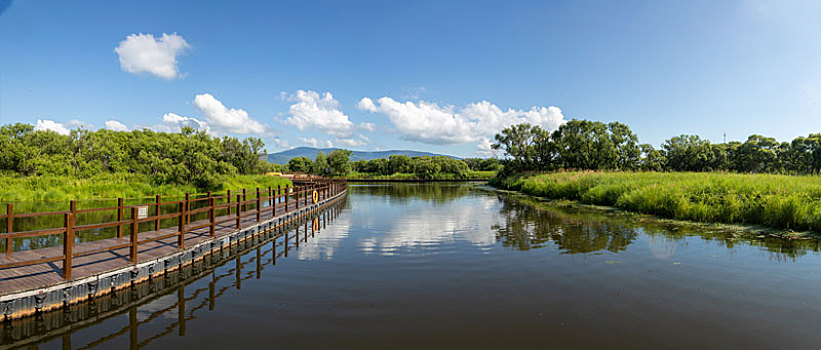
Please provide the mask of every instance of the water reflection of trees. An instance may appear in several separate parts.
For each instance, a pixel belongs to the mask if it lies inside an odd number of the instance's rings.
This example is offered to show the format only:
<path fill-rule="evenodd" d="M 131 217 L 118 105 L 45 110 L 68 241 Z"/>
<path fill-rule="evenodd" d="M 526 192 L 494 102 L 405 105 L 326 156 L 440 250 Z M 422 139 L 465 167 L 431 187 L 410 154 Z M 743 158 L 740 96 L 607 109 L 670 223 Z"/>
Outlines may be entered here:
<path fill-rule="evenodd" d="M 468 195 L 477 184 L 465 183 L 435 183 L 400 183 L 378 184 L 356 185 L 349 187 L 351 192 L 360 196 L 363 195 L 385 198 L 393 204 L 403 204 L 413 200 L 419 199 L 441 203 L 448 203 L 458 198 Z"/>
<path fill-rule="evenodd" d="M 503 246 L 521 250 L 526 250 L 547 246 L 551 242 L 564 252 L 573 254 L 594 252 L 604 250 L 615 252 L 624 250 L 639 234 L 627 221 L 617 221 L 597 220 L 592 213 L 583 213 L 579 212 L 571 214 L 556 210 L 544 210 L 538 207 L 500 194 L 498 199 L 503 203 L 500 213 L 504 218 L 503 223 L 491 228 L 497 232 L 496 236 Z"/>
<path fill-rule="evenodd" d="M 499 213 L 504 217 L 503 224 L 492 226 L 497 238 L 504 246 L 519 250 L 527 250 L 555 244 L 561 251 L 568 253 L 587 253 L 601 251 L 617 252 L 626 249 L 641 232 L 651 237 L 651 251 L 655 248 L 671 252 L 675 250 L 674 246 L 689 236 L 696 236 L 713 242 L 732 250 L 738 244 L 762 247 L 768 254 L 770 260 L 784 262 L 793 261 L 809 252 L 821 252 L 821 239 L 792 239 L 763 234 L 740 233 L 737 228 L 706 226 L 692 223 L 658 220 L 638 215 L 604 213 L 596 210 L 550 207 L 533 200 L 512 197 L 505 195 L 497 195 L 503 205 Z"/>

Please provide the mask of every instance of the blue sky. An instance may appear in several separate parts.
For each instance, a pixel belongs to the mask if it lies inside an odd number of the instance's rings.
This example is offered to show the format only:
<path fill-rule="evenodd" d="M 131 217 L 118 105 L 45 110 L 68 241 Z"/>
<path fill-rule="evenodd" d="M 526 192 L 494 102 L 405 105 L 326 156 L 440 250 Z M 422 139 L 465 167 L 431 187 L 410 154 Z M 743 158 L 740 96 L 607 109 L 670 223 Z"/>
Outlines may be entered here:
<path fill-rule="evenodd" d="M 415 149 L 464 156 L 482 154 L 497 129 L 515 122 L 528 121 L 552 128 L 571 118 L 625 122 L 646 142 L 657 145 L 675 134 L 694 133 L 720 143 L 726 131 L 728 140 L 742 140 L 754 132 L 785 140 L 821 130 L 821 3 L 808 1 L 520 1 L 258 2 L 148 1 L 132 2 L 0 1 L 0 86 L 0 123 L 40 123 L 41 127 L 142 128 L 173 130 L 183 123 L 207 128 L 212 134 L 263 137 L 270 152 L 308 144 L 364 150 Z"/>

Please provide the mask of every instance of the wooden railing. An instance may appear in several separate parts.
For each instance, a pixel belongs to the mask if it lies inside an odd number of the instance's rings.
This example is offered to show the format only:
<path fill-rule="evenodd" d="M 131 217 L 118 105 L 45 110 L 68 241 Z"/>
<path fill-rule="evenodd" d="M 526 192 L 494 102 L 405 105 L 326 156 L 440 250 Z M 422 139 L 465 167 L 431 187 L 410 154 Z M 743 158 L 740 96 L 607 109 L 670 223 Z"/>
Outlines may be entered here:
<path fill-rule="evenodd" d="M 63 279 L 72 279 L 72 259 L 93 254 L 125 248 L 129 248 L 129 261 L 136 264 L 140 245 L 176 236 L 179 249 L 185 249 L 185 233 L 208 227 L 210 236 L 215 237 L 217 225 L 231 222 L 237 230 L 242 230 L 242 219 L 254 215 L 257 222 L 261 222 L 263 210 L 271 210 L 273 216 L 277 216 L 277 210 L 284 207 L 284 213 L 304 207 L 320 200 L 332 197 L 344 191 L 347 185 L 345 181 L 314 177 L 293 177 L 293 186 L 262 189 L 257 188 L 249 194 L 245 188 L 238 193 L 229 190 L 223 195 L 216 195 L 209 192 L 202 198 L 191 198 L 190 194 L 186 194 L 184 199 L 173 201 L 163 201 L 161 196 L 157 194 L 153 203 L 125 206 L 123 198 L 118 198 L 118 205 L 114 207 L 78 209 L 74 200 L 70 201 L 69 211 L 62 211 L 31 213 L 15 213 L 13 204 L 8 203 L 6 214 L 0 215 L 0 219 L 6 219 L 6 233 L 0 234 L 0 241 L 5 241 L 6 250 L 0 263 L 0 269 L 6 269 L 59 261 L 63 262 Z M 35 259 L 15 259 L 15 254 L 20 254 L 21 250 L 14 251 L 14 238 L 62 235 L 62 255 Z M 79 251 L 75 251 L 75 234 L 80 231 L 96 230 L 116 227 L 117 243 L 94 249 Z M 64 224 L 60 227 L 14 232 L 15 218 L 62 216 Z M 77 214 L 103 211 L 116 211 L 116 221 L 98 223 L 83 225 L 76 225 Z M 140 240 L 140 223 L 154 222 L 153 228 L 154 236 Z M 178 219 L 175 231 L 161 234 L 160 221 L 171 219 Z M 207 220 L 199 225 L 191 226 L 191 216 L 199 213 L 207 213 Z M 228 218 L 217 219 L 216 210 L 227 210 Z M 129 226 L 129 239 L 126 243 L 121 240 L 125 234 L 124 226 Z M 176 211 L 163 213 L 163 206 L 176 206 Z M 130 217 L 126 219 L 125 212 L 130 212 Z M 145 211 L 145 216 L 140 215 L 141 209 Z M 147 212 L 153 212 L 154 216 L 148 216 Z M 248 209 L 249 203 L 254 208 Z"/>

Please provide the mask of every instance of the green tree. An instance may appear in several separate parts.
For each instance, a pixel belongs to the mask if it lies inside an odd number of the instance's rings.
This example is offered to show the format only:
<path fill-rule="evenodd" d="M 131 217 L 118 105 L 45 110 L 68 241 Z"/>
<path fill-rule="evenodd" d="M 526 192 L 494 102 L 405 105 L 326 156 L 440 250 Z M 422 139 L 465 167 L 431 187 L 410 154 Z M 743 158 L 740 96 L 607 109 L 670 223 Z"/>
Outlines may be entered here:
<path fill-rule="evenodd" d="M 557 145 L 562 165 L 566 168 L 598 170 L 616 168 L 619 155 L 609 131 L 608 127 L 605 123 L 574 119 L 566 123 L 553 133 L 552 138 Z M 621 136 L 626 139 L 626 135 Z"/>
<path fill-rule="evenodd" d="M 290 159 L 288 163 L 288 167 L 290 171 L 300 173 L 310 173 L 312 168 L 312 162 L 309 158 L 305 157 L 295 157 Z"/>
<path fill-rule="evenodd" d="M 493 171 L 500 172 L 503 170 L 503 166 L 499 159 L 493 158 L 482 159 L 478 169 L 471 168 L 471 170 L 489 171 Z"/>
<path fill-rule="evenodd" d="M 350 156 L 353 152 L 349 150 L 337 149 L 333 151 L 328 155 L 329 173 L 333 176 L 347 176 L 350 172 Z"/>
<path fill-rule="evenodd" d="M 389 170 L 391 174 L 396 173 L 412 173 L 411 158 L 407 156 L 403 155 L 391 155 L 388 159 Z"/>
<path fill-rule="evenodd" d="M 329 166 L 327 158 L 322 151 L 319 151 L 312 165 L 311 173 L 318 175 L 327 175 L 329 172 Z"/>
<path fill-rule="evenodd" d="M 434 160 L 434 159 L 428 156 L 422 157 L 414 157 L 414 173 L 418 178 L 427 180 L 430 179 L 434 179 L 435 177 L 441 170 L 439 166 Z"/>
<path fill-rule="evenodd" d="M 608 125 L 612 144 L 615 148 L 616 155 L 615 164 L 615 169 L 626 170 L 634 170 L 638 168 L 641 154 L 641 150 L 638 144 L 638 139 L 637 135 L 633 133 L 627 125 L 617 122 L 613 122 Z"/>
<path fill-rule="evenodd" d="M 666 140 L 662 147 L 664 151 L 668 166 L 671 170 L 680 171 L 695 171 L 695 172 L 712 170 L 711 167 L 714 162 L 714 155 L 710 142 L 695 135 L 680 135 Z"/>
<path fill-rule="evenodd" d="M 534 126 L 524 123 L 504 128 L 500 133 L 495 135 L 495 143 L 490 146 L 494 149 L 503 151 L 505 156 L 503 163 L 506 170 L 511 171 L 515 171 L 539 169 L 548 169 L 553 167 L 556 153 L 556 147 L 551 141 L 548 132 L 543 130 L 538 126 Z"/>
<path fill-rule="evenodd" d="M 759 135 L 751 135 L 739 148 L 737 158 L 738 171 L 745 172 L 764 172 L 778 169 L 778 149 L 780 145 L 774 138 L 766 137 Z"/>
<path fill-rule="evenodd" d="M 660 150 L 656 150 L 652 145 L 648 144 L 641 144 L 640 147 L 642 156 L 639 162 L 639 166 L 641 170 L 648 171 L 661 171 L 665 169 L 666 165 L 666 159 L 664 155 Z"/>

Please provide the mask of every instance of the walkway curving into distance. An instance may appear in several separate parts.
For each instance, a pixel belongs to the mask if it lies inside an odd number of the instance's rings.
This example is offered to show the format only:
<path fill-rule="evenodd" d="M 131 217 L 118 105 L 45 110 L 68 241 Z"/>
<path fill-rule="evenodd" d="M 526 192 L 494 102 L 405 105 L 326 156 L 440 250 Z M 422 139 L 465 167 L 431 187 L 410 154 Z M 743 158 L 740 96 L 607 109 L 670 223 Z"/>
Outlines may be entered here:
<path fill-rule="evenodd" d="M 206 219 L 189 222 L 182 220 L 185 216 L 178 213 L 154 217 L 178 217 L 182 223 L 179 227 L 170 227 L 140 232 L 134 240 L 131 236 L 105 239 L 73 244 L 68 255 L 65 245 L 32 250 L 24 250 L 0 255 L 0 266 L 12 266 L 0 269 L 0 310 L 7 320 L 77 302 L 139 282 L 166 271 L 178 268 L 200 259 L 205 255 L 267 232 L 320 209 L 342 198 L 346 193 L 344 182 L 332 186 L 312 184 L 300 187 L 290 194 L 269 196 L 231 204 L 215 204 L 215 200 L 209 200 L 210 210 L 208 206 L 190 211 L 209 212 Z M 245 208 L 246 203 L 255 208 L 220 216 L 215 215 L 217 208 Z M 71 256 L 69 274 L 67 279 L 64 265 L 67 256 Z M 13 266 L 42 260 L 47 262 Z M 140 220 L 135 220 L 135 225 L 139 225 Z"/>
<path fill-rule="evenodd" d="M 150 344 L 160 338 L 171 335 L 185 335 L 187 322 L 206 312 L 213 311 L 225 293 L 233 289 L 240 290 L 245 283 L 250 283 L 260 279 L 263 272 L 275 268 L 278 260 L 285 259 L 316 236 L 320 235 L 327 226 L 332 225 L 345 201 L 334 202 L 319 212 L 283 226 L 265 236 L 259 236 L 234 245 L 228 250 L 230 254 L 203 259 L 184 268 L 167 272 L 164 276 L 117 291 L 103 298 L 92 299 L 71 305 L 59 312 L 48 312 L 39 317 L 18 318 L 5 323 L 0 334 L 0 348 L 21 348 L 55 340 L 61 341 L 63 348 L 72 348 L 78 346 L 77 342 L 72 343 L 72 332 L 97 325 L 109 319 L 128 314 L 128 324 L 98 336 L 82 348 L 89 348 L 101 345 L 111 346 L 121 337 L 127 337 L 130 348 L 139 348 Z M 136 317 L 137 313 L 146 309 L 146 305 L 168 295 L 176 301 L 160 309 L 151 309 L 149 316 L 142 318 Z M 159 331 L 147 329 L 146 324 L 158 318 L 175 319 L 169 326 Z M 190 286 L 199 278 L 209 278 L 206 288 Z M 226 269 L 220 273 L 214 272 L 223 265 Z"/>

